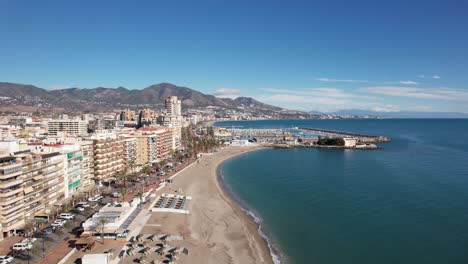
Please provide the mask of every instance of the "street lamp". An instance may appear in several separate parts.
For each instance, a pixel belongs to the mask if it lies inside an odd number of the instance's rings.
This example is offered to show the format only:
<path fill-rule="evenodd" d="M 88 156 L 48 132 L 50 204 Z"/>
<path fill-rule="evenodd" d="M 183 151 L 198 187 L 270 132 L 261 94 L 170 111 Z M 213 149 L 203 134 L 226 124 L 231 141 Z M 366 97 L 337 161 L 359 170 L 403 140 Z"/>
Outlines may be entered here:
<path fill-rule="evenodd" d="M 42 239 L 42 258 L 46 257 L 45 256 L 45 245 L 44 247 L 45 239 L 45 234 L 43 234 L 41 235 Z"/>

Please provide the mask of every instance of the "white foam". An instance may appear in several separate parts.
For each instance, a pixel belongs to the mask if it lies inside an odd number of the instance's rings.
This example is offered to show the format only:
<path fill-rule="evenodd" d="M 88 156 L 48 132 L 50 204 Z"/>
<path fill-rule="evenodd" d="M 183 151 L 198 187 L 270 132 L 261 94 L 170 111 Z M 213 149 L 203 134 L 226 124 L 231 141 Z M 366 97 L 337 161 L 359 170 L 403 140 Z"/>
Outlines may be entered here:
<path fill-rule="evenodd" d="M 272 242 L 268 236 L 262 231 L 262 225 L 261 227 L 262 220 L 256 215 L 251 211 L 244 208 L 247 207 L 241 200 L 236 198 L 231 189 L 227 185 L 224 178 L 223 167 L 222 164 L 218 169 L 217 174 L 221 181 L 220 180 L 221 185 L 227 192 L 231 197 L 231 198 L 239 204 L 241 209 L 248 215 L 252 218 L 257 225 L 257 230 L 260 235 L 267 243 L 268 248 L 270 253 L 270 255 L 274 264 L 278 264 L 285 263 L 284 258 L 282 259 L 279 251 L 274 247 Z"/>
<path fill-rule="evenodd" d="M 262 220 L 251 211 L 246 209 L 242 208 L 247 214 L 251 216 L 258 227 L 258 232 L 260 235 L 267 243 L 272 260 L 274 264 L 281 264 L 281 259 L 279 255 L 276 252 L 275 248 L 274 248 L 272 243 L 268 236 L 262 231 L 261 224 Z"/>

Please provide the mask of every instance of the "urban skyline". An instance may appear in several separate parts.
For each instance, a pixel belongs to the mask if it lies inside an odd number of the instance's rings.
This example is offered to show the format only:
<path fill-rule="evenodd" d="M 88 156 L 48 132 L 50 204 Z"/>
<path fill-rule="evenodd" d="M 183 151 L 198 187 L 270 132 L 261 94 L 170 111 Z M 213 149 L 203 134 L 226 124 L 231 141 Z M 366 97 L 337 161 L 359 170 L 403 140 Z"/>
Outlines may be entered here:
<path fill-rule="evenodd" d="M 171 2 L 141 1 L 137 4 L 122 1 L 100 2 L 83 1 L 78 4 L 66 4 L 60 1 L 33 3 L 26 1 L 0 1 L 0 31 L 4 37 L 1 47 L 0 81 L 32 84 L 49 89 L 72 87 L 90 88 L 123 86 L 132 89 L 139 89 L 160 82 L 171 82 L 221 97 L 250 96 L 260 101 L 290 109 L 328 111 L 353 108 L 382 111 L 468 112 L 468 98 L 466 73 L 467 40 L 463 25 L 468 23 L 462 3 L 456 4 L 438 1 L 411 2 L 395 1 L 377 4 L 372 1 L 364 1 L 359 5 L 347 2 L 310 3 L 306 1 L 283 2 L 279 1 L 260 1 L 253 4 L 248 1 L 222 2 L 208 0 L 195 3 L 189 1 Z"/>

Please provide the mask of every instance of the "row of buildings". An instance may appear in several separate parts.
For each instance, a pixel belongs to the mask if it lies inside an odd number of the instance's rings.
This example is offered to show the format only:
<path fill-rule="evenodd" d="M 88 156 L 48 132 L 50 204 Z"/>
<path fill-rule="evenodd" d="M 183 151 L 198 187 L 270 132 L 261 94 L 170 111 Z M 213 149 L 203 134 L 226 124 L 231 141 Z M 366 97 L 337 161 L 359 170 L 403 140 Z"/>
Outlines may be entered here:
<path fill-rule="evenodd" d="M 123 127 L 110 130 L 100 130 L 93 133 L 84 132 L 84 126 L 80 125 L 85 120 L 68 120 L 64 118 L 49 122 L 48 133 L 40 136 L 18 138 L 11 135 L 19 135 L 22 131 L 3 131 L 5 137 L 0 142 L 0 240 L 10 236 L 22 233 L 28 224 L 43 220 L 56 211 L 65 203 L 74 197 L 90 191 L 102 182 L 113 178 L 122 171 L 156 163 L 170 157 L 172 152 L 178 150 L 180 146 L 181 126 L 175 123 L 164 125 L 154 125 L 142 127 Z M 180 118 L 180 101 L 175 98 L 168 98 L 166 105 L 167 112 L 165 116 L 169 118 Z"/>

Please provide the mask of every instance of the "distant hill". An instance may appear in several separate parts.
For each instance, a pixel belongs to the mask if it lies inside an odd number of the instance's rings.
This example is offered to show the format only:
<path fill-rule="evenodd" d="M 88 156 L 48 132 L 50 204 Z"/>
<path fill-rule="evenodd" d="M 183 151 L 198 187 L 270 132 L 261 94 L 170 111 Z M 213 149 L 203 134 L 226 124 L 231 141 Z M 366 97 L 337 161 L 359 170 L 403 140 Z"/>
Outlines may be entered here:
<path fill-rule="evenodd" d="M 27 96 L 33 97 L 52 98 L 52 96 L 44 89 L 42 89 L 32 85 L 28 85 L 11 83 L 0 82 L 0 96 L 10 97 Z"/>
<path fill-rule="evenodd" d="M 140 90 L 130 90 L 123 87 L 113 88 L 106 88 L 102 87 L 87 89 L 77 88 L 73 88 L 57 90 L 48 90 L 31 85 L 0 82 L 0 100 L 6 106 L 39 106 L 47 108 L 59 107 L 74 110 L 95 111 L 115 109 L 120 109 L 126 107 L 162 107 L 165 99 L 169 96 L 177 96 L 182 102 L 183 109 L 191 108 L 212 106 L 222 108 L 240 109 L 245 108 L 274 111 L 281 111 L 282 108 L 261 103 L 252 98 L 244 97 L 233 99 L 220 98 L 210 95 L 185 87 L 178 86 L 168 83 L 155 84 Z"/>
<path fill-rule="evenodd" d="M 423 112 L 409 111 L 387 112 L 383 112 L 367 110 L 355 109 L 351 109 L 347 110 L 341 110 L 331 113 L 332 114 L 343 116 L 345 115 L 368 116 L 377 116 L 385 118 L 468 118 L 468 114 L 455 112 Z"/>
<path fill-rule="evenodd" d="M 238 97 L 234 99 L 226 98 L 222 98 L 222 100 L 228 104 L 236 105 L 237 107 L 248 108 L 253 108 L 261 110 L 272 111 L 280 111 L 284 110 L 283 108 L 270 105 L 262 103 L 250 97 Z"/>

